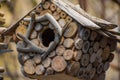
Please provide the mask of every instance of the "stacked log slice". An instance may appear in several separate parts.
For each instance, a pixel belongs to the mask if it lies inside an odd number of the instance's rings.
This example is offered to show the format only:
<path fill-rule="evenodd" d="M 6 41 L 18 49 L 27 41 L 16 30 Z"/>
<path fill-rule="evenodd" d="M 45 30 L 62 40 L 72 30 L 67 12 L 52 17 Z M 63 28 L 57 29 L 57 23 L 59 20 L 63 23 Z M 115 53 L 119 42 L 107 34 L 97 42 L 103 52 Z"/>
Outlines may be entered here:
<path fill-rule="evenodd" d="M 32 52 L 35 49 L 33 48 L 32 47 L 31 52 L 25 52 L 25 53 L 17 51 L 19 52 L 18 57 L 19 61 L 23 68 L 23 70 L 27 76 L 27 77 L 34 78 L 38 79 L 39 76 L 48 75 L 54 75 L 58 73 L 64 73 L 68 75 L 76 77 L 83 80 L 105 80 L 105 73 L 108 69 L 111 61 L 113 60 L 114 56 L 112 52 L 116 49 L 116 44 L 117 46 L 116 40 L 108 38 L 98 33 L 97 30 L 91 30 L 80 24 L 76 21 L 64 11 L 57 6 L 49 0 L 45 0 L 45 2 L 44 2 L 37 7 L 34 11 L 37 18 L 35 19 L 38 19 L 41 15 L 42 17 L 47 13 L 51 14 L 58 23 L 63 30 L 61 31 L 63 32 L 62 36 L 60 36 L 59 40 L 60 40 L 56 47 L 55 48 L 53 47 L 55 46 L 50 47 L 53 42 L 56 46 L 56 44 L 59 34 L 56 38 L 56 33 L 60 33 L 56 30 L 56 26 L 47 19 L 44 19 L 45 18 L 49 16 L 45 16 L 43 19 L 42 21 L 35 21 L 32 27 L 33 27 L 30 36 L 26 37 L 27 30 L 30 25 L 31 22 L 23 20 L 19 23 L 19 25 L 16 30 L 16 34 L 14 35 L 14 40 L 17 40 L 17 48 L 25 48 L 25 50 L 26 50 L 30 49 L 28 47 L 32 45 L 35 47 L 40 48 L 36 50 L 44 50 L 43 52 L 41 51 L 42 52 L 35 51 L 37 52 Z M 24 36 L 26 41 L 24 41 L 17 35 L 18 33 L 22 34 Z M 48 50 L 49 52 L 47 57 L 43 60 L 43 56 Z M 55 49 L 51 51 L 49 51 L 48 47 Z M 26 42 L 27 40 L 29 44 L 28 46 Z M 30 17 L 30 14 L 26 15 Z M 43 33 L 44 34 L 46 35 L 44 37 Z M 29 17 L 25 17 L 26 19 Z"/>
<path fill-rule="evenodd" d="M 62 72 L 64 69 L 65 71 L 65 69 L 67 66 L 67 64 L 65 60 L 62 56 L 56 56 L 52 61 L 52 68 L 57 72 Z"/>

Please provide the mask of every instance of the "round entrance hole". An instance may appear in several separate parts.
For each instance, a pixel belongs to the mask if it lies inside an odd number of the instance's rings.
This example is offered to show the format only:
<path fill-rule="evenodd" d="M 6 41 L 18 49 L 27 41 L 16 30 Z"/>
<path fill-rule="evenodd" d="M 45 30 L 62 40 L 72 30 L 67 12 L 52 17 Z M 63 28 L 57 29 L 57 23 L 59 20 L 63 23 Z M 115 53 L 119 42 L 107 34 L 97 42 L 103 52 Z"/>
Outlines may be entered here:
<path fill-rule="evenodd" d="M 51 42 L 54 41 L 55 35 L 54 31 L 51 29 L 49 28 L 47 29 L 43 32 L 41 37 L 42 39 L 42 44 L 46 47 L 48 47 Z"/>

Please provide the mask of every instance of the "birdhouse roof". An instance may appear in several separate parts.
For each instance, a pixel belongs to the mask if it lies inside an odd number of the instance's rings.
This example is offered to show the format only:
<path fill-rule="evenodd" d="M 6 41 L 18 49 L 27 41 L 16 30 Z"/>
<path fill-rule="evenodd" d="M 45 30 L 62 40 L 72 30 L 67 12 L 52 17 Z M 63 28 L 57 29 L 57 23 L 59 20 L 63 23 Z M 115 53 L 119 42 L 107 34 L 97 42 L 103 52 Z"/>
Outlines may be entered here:
<path fill-rule="evenodd" d="M 118 40 L 116 41 L 120 41 L 120 40 L 115 37 L 119 35 L 120 35 L 120 34 L 119 32 L 115 32 L 113 29 L 119 26 L 116 26 L 118 25 L 109 22 L 102 19 L 98 18 L 95 17 L 90 15 L 84 11 L 84 10 L 79 7 L 75 6 L 75 5 L 68 1 L 56 0 L 51 0 L 53 4 L 54 4 L 56 5 L 70 16 L 84 27 L 88 28 L 92 30 L 94 30 L 99 33 L 105 36 L 106 37 L 112 38 Z M 16 29 L 19 24 L 19 22 L 23 20 L 27 15 L 36 9 L 36 7 L 37 7 L 43 4 L 40 4 L 43 2 L 39 2 L 41 3 L 39 4 L 33 8 L 30 12 L 20 19 L 14 24 L 9 27 L 8 30 L 7 30 L 2 34 L 5 35 L 10 35 L 14 33 Z M 42 1 L 46 1 L 48 0 L 44 0 Z"/>

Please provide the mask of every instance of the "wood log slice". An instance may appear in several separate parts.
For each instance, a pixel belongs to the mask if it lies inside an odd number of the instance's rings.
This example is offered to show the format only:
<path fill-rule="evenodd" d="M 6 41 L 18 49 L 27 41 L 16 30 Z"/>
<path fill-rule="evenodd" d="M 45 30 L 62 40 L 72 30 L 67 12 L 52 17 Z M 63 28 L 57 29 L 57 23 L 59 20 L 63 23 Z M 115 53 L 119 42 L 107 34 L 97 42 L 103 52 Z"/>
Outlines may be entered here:
<path fill-rule="evenodd" d="M 100 46 L 101 48 L 105 48 L 107 46 L 108 40 L 106 37 L 102 37 L 100 41 Z"/>
<path fill-rule="evenodd" d="M 17 28 L 15 34 L 16 32 L 16 36 L 18 33 L 24 35 L 25 37 L 27 30 L 26 26 L 22 25 L 19 25 Z M 20 40 L 23 40 L 18 36 L 16 37 Z"/>
<path fill-rule="evenodd" d="M 52 51 L 48 57 L 51 58 L 55 57 L 56 55 L 56 51 Z"/>
<path fill-rule="evenodd" d="M 104 63 L 100 63 L 97 68 L 97 72 L 98 74 L 102 73 L 103 69 L 104 69 L 103 64 Z"/>
<path fill-rule="evenodd" d="M 80 32 L 80 38 L 84 40 L 88 40 L 89 36 L 90 38 L 90 33 L 91 33 L 89 29 L 87 29 L 83 28 Z"/>
<path fill-rule="evenodd" d="M 95 40 L 98 34 L 94 31 L 92 31 L 90 36 L 90 40 L 93 41 Z"/>
<path fill-rule="evenodd" d="M 101 57 L 102 53 L 103 53 L 103 49 L 101 48 L 97 51 L 96 56 L 97 58 Z"/>
<path fill-rule="evenodd" d="M 71 60 L 73 57 L 74 52 L 71 50 L 66 50 L 63 55 L 63 56 L 65 59 L 66 60 Z"/>
<path fill-rule="evenodd" d="M 55 4 L 51 4 L 50 6 L 50 10 L 53 11 L 55 11 L 57 7 Z"/>
<path fill-rule="evenodd" d="M 91 63 L 95 62 L 96 58 L 96 54 L 94 52 L 90 57 L 90 61 Z"/>
<path fill-rule="evenodd" d="M 94 52 L 94 51 L 92 47 L 90 48 L 89 48 L 88 52 L 91 56 Z"/>
<path fill-rule="evenodd" d="M 43 75 L 45 71 L 45 67 L 44 69 L 43 65 L 38 65 L 35 70 L 35 73 L 38 75 Z"/>
<path fill-rule="evenodd" d="M 41 31 L 43 27 L 40 23 L 36 23 L 35 27 L 35 31 L 39 32 L 40 31 Z"/>
<path fill-rule="evenodd" d="M 75 42 L 75 48 L 79 50 L 82 48 L 83 44 L 83 40 L 79 38 L 79 40 L 78 38 Z"/>
<path fill-rule="evenodd" d="M 60 72 L 64 71 L 67 66 L 67 64 L 65 60 L 62 56 L 56 56 L 52 61 L 52 67 L 56 72 Z"/>
<path fill-rule="evenodd" d="M 76 22 L 71 22 L 66 29 L 63 35 L 65 35 L 63 36 L 69 38 L 74 36 L 77 32 L 78 28 L 78 26 Z"/>
<path fill-rule="evenodd" d="M 104 48 L 102 55 L 102 60 L 105 61 L 109 58 L 110 53 L 110 49 L 108 45 L 107 47 Z"/>
<path fill-rule="evenodd" d="M 24 63 L 24 69 L 25 73 L 32 75 L 35 73 L 35 64 L 33 60 L 30 59 L 28 60 Z"/>
<path fill-rule="evenodd" d="M 97 52 L 99 48 L 99 42 L 95 42 L 93 46 L 94 53 L 95 52 Z"/>
<path fill-rule="evenodd" d="M 96 69 L 94 68 L 93 67 L 90 71 L 89 76 L 90 74 L 90 80 L 92 80 L 96 73 Z"/>
<path fill-rule="evenodd" d="M 56 12 L 61 13 L 62 10 L 58 7 L 57 6 Z"/>
<path fill-rule="evenodd" d="M 86 67 L 86 72 L 89 72 L 87 73 L 91 72 L 91 71 L 93 67 L 91 63 Z"/>
<path fill-rule="evenodd" d="M 73 19 L 69 16 L 68 15 L 65 19 L 67 23 L 73 22 L 72 21 Z"/>
<path fill-rule="evenodd" d="M 88 52 L 90 46 L 90 42 L 88 41 L 86 41 L 83 43 L 82 50 L 85 54 L 86 53 Z"/>
<path fill-rule="evenodd" d="M 110 63 L 109 62 L 105 62 L 104 64 L 104 68 L 103 66 L 105 72 L 109 69 Z"/>
<path fill-rule="evenodd" d="M 84 65 L 84 67 L 87 66 L 89 64 L 90 58 L 89 54 L 85 54 L 83 55 L 82 56 L 81 61 L 80 61 L 83 67 Z"/>
<path fill-rule="evenodd" d="M 66 23 L 65 19 L 59 19 L 58 22 L 61 27 L 64 28 L 64 27 L 66 24 Z"/>
<path fill-rule="evenodd" d="M 74 59 L 75 61 L 79 61 L 80 60 L 82 55 L 82 51 L 80 49 L 79 51 L 75 51 L 74 54 Z"/>
<path fill-rule="evenodd" d="M 41 56 L 39 55 L 35 55 L 33 59 L 33 60 L 36 64 L 40 64 L 41 62 Z"/>
<path fill-rule="evenodd" d="M 74 44 L 74 40 L 69 38 L 65 39 L 63 44 L 65 48 L 72 48 Z"/>
<path fill-rule="evenodd" d="M 78 62 L 73 62 L 68 66 L 67 70 L 67 74 L 68 74 L 72 76 L 77 76 L 79 73 L 80 67 L 80 63 Z"/>
<path fill-rule="evenodd" d="M 59 45 L 61 46 L 58 46 L 56 50 L 56 54 L 59 56 L 62 56 L 63 55 L 65 51 L 65 47 L 63 45 Z"/>
<path fill-rule="evenodd" d="M 52 61 L 50 58 L 46 58 L 42 63 L 45 68 L 48 68 L 50 65 Z"/>
<path fill-rule="evenodd" d="M 54 71 L 52 67 L 48 67 L 46 70 L 45 74 L 48 75 L 53 75 L 54 73 Z"/>
<path fill-rule="evenodd" d="M 60 16 L 62 19 L 65 19 L 67 15 L 65 12 L 61 11 Z"/>
<path fill-rule="evenodd" d="M 61 19 L 60 18 L 60 14 L 58 12 L 54 12 L 53 15 L 53 17 L 57 20 Z"/>
<path fill-rule="evenodd" d="M 46 1 L 43 6 L 44 9 L 49 9 L 49 8 L 51 4 L 49 1 Z"/>

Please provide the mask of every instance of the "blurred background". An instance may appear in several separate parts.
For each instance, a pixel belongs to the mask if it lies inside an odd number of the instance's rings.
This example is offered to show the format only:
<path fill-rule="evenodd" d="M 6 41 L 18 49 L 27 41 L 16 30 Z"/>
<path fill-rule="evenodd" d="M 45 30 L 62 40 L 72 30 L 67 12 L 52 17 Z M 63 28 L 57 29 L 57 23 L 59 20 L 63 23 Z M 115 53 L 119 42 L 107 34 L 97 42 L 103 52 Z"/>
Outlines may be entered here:
<path fill-rule="evenodd" d="M 120 26 L 120 0 L 68 0 L 75 4 L 80 4 L 83 9 L 90 14 L 95 16 L 106 20 L 114 23 Z M 4 15 L 5 21 L 6 23 L 2 26 L 0 27 L 7 27 L 7 28 L 12 24 L 16 22 L 16 20 L 17 20 L 23 16 L 31 10 L 34 6 L 38 4 L 41 0 L 0 0 L 1 8 L 0 7 L 0 12 L 4 12 L 5 16 Z M 9 48 L 13 49 L 14 51 L 14 52 L 2 55 L 0 55 L 0 66 L 3 66 L 5 69 L 6 70 L 4 80 L 31 80 L 29 79 L 24 77 L 21 73 L 20 68 L 20 64 L 18 63 L 17 56 L 16 46 L 15 43 L 9 43 Z M 115 56 L 114 60 L 112 61 L 111 66 L 107 72 L 106 75 L 106 80 L 120 80 L 120 50 L 120 45 L 118 44 L 117 50 L 114 52 Z M 116 30 L 120 30 L 118 27 Z"/>

